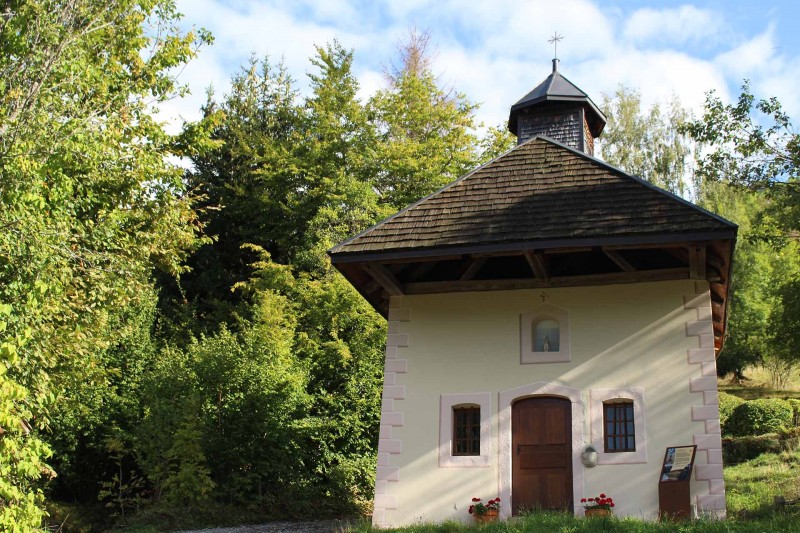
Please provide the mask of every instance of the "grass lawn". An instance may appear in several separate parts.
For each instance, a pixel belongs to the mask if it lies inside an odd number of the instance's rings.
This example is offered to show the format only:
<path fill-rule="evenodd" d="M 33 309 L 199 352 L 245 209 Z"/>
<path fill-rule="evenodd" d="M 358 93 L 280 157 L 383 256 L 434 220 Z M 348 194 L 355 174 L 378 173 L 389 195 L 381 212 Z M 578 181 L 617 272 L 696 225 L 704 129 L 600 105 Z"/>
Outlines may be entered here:
<path fill-rule="evenodd" d="M 788 501 L 800 497 L 800 450 L 778 454 L 766 453 L 750 461 L 737 465 L 729 466 L 724 469 L 727 505 L 731 514 L 744 517 L 771 514 L 774 510 L 774 496 L 784 496 Z M 800 525 L 795 531 L 800 531 Z"/>
<path fill-rule="evenodd" d="M 348 530 L 351 533 L 363 533 L 383 531 L 402 533 L 454 533 L 474 531 L 478 530 L 484 533 L 597 533 L 604 532 L 631 533 L 766 533 L 800 532 L 800 516 L 795 512 L 747 519 L 709 520 L 668 523 L 647 522 L 636 519 L 598 518 L 587 519 L 574 517 L 563 513 L 554 513 L 540 512 L 492 524 L 481 526 L 451 522 L 437 525 L 423 524 L 398 529 L 382 530 L 374 530 L 368 525 L 356 526 Z"/>

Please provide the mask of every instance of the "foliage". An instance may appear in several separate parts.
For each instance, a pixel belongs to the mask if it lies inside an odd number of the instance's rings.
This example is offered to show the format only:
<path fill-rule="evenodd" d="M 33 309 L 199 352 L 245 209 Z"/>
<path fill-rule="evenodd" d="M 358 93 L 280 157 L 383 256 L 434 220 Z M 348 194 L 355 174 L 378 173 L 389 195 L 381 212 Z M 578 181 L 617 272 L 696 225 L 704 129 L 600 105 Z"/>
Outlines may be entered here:
<path fill-rule="evenodd" d="M 794 398 L 787 398 L 787 401 L 793 410 L 793 421 L 792 425 L 795 427 L 800 426 L 800 399 Z"/>
<path fill-rule="evenodd" d="M 192 408 L 186 410 L 184 420 L 175 432 L 172 446 L 165 456 L 170 463 L 170 469 L 164 481 L 163 488 L 165 496 L 173 505 L 187 507 L 196 507 L 200 504 L 208 501 L 211 492 L 215 485 L 210 476 L 210 471 L 206 465 L 206 457 L 200 445 L 202 441 L 201 422 Z"/>
<path fill-rule="evenodd" d="M 180 91 L 173 80 L 174 70 L 193 56 L 197 45 L 207 39 L 206 34 L 183 33 L 175 27 L 178 16 L 171 1 L 125 1 L 109 3 L 86 0 L 62 3 L 32 1 L 7 4 L 0 28 L 0 176 L 0 228 L 0 357 L 0 427 L 4 431 L 0 444 L 0 528 L 33 528 L 39 526 L 43 512 L 39 480 L 51 471 L 44 463 L 50 452 L 42 438 L 59 383 L 70 380 L 68 369 L 80 358 L 87 367 L 110 340 L 104 335 L 111 311 L 137 301 L 153 266 L 178 275 L 182 260 L 195 241 L 195 215 L 176 168 L 166 158 L 177 153 L 177 144 L 151 116 L 152 106 Z"/>
<path fill-rule="evenodd" d="M 585 509 L 602 509 L 609 510 L 616 506 L 612 498 L 603 493 L 602 493 L 597 497 L 581 498 L 581 502 Z"/>
<path fill-rule="evenodd" d="M 733 218 L 737 222 L 747 218 L 746 230 L 740 242 L 734 266 L 733 295 L 731 302 L 731 328 L 733 353 L 722 355 L 739 370 L 749 362 L 762 361 L 771 372 L 774 386 L 781 388 L 800 360 L 791 339 L 797 338 L 798 324 L 792 320 L 799 287 L 794 282 L 798 276 L 797 249 L 798 211 L 800 204 L 799 164 L 800 160 L 800 139 L 778 100 L 774 98 L 756 101 L 746 81 L 737 102 L 725 105 L 713 92 L 707 93 L 704 116 L 684 124 L 682 130 L 706 147 L 699 162 L 698 173 L 707 192 L 721 192 L 729 185 L 739 190 L 724 195 L 745 198 L 751 206 L 745 218 Z"/>
<path fill-rule="evenodd" d="M 723 392 L 719 392 L 719 408 L 720 422 L 724 430 L 725 425 L 728 419 L 735 409 L 737 407 L 746 401 L 737 396 Z"/>
<path fill-rule="evenodd" d="M 472 503 L 468 509 L 468 514 L 476 516 L 482 516 L 486 515 L 488 511 L 499 511 L 500 505 L 500 498 L 498 497 L 490 500 L 484 504 L 480 498 L 474 497 L 476 498 L 472 498 Z"/>
<path fill-rule="evenodd" d="M 480 150 L 479 163 L 484 164 L 493 159 L 498 157 L 513 148 L 517 143 L 517 137 L 509 131 L 505 124 L 501 124 L 497 126 L 488 128 L 485 134 L 479 144 L 479 152 Z"/>
<path fill-rule="evenodd" d="M 752 460 L 765 453 L 778 453 L 784 450 L 778 433 L 768 433 L 763 435 L 731 437 L 727 436 L 722 439 L 723 462 L 727 465 L 733 465 Z"/>
<path fill-rule="evenodd" d="M 680 129 L 690 117 L 676 96 L 664 108 L 656 102 L 646 111 L 642 109 L 641 96 L 638 91 L 621 85 L 612 96 L 604 94 L 601 105 L 609 119 L 599 140 L 600 156 L 609 163 L 678 195 L 687 196 L 693 192 L 693 158 L 696 146 Z"/>
<path fill-rule="evenodd" d="M 476 127 L 474 115 L 477 106 L 460 93 L 440 87 L 430 67 L 428 47 L 429 35 L 412 32 L 407 43 L 400 46 L 401 66 L 387 76 L 389 87 L 380 91 L 370 100 L 369 107 L 377 126 L 379 141 L 376 147 L 376 172 L 375 185 L 383 201 L 396 211 L 428 195 L 474 168 L 478 159 L 476 152 L 477 139 L 472 131 Z M 490 156 L 502 149 L 509 137 L 499 135 L 496 131 L 484 150 L 484 155 Z"/>
<path fill-rule="evenodd" d="M 763 435 L 734 437 L 726 436 L 722 438 L 723 459 L 725 464 L 736 464 L 755 459 L 763 453 L 777 453 L 785 451 L 793 451 L 800 448 L 800 429 L 793 427 L 787 430 L 776 433 L 768 433 Z"/>
<path fill-rule="evenodd" d="M 764 192 L 754 192 L 731 186 L 727 183 L 707 180 L 701 183 L 698 195 L 702 206 L 736 222 L 739 226 L 739 236 L 734 256 L 729 309 L 728 336 L 724 349 L 717 362 L 718 375 L 732 373 L 740 380 L 744 378 L 744 367 L 762 363 L 770 373 L 775 388 L 782 388 L 798 361 L 786 344 L 791 335 L 785 335 L 780 321 L 784 315 L 784 281 L 797 276 L 800 271 L 797 244 L 790 241 L 769 243 L 759 237 L 766 211 L 771 204 Z"/>
<path fill-rule="evenodd" d="M 303 389 L 305 374 L 290 352 L 293 325 L 279 313 L 261 317 L 261 322 L 243 325 L 240 333 L 234 334 L 223 327 L 216 335 L 193 342 L 183 354 L 169 349 L 162 353 L 144 387 L 144 401 L 146 416 L 137 430 L 135 447 L 140 463 L 152 486 L 155 500 L 165 496 L 174 503 L 198 503 L 209 494 L 215 483 L 227 500 L 241 502 L 262 496 L 267 488 L 289 483 L 297 473 L 300 459 L 294 421 L 302 411 L 306 399 Z M 264 295 L 263 309 L 266 313 L 277 311 L 286 302 L 277 295 Z"/>
<path fill-rule="evenodd" d="M 162 307 L 174 321 L 191 306 L 186 327 L 198 333 L 219 324 L 231 322 L 231 314 L 240 298 L 229 289 L 236 283 L 246 278 L 249 264 L 258 256 L 241 246 L 246 243 L 257 244 L 285 262 L 295 254 L 305 224 L 299 218 L 296 195 L 303 189 L 295 149 L 301 138 L 303 116 L 295 101 L 298 95 L 283 64 L 274 65 L 266 58 L 259 63 L 253 58 L 231 81 L 231 93 L 218 103 L 210 92 L 204 110 L 204 121 L 211 130 L 212 146 L 191 156 L 194 169 L 188 173 L 187 180 L 203 197 L 201 216 L 209 234 L 216 239 L 201 248 L 189 258 L 190 272 L 183 276 L 180 288 L 164 279 L 171 290 L 162 301 Z"/>
<path fill-rule="evenodd" d="M 736 104 L 724 104 L 713 91 L 707 93 L 704 116 L 688 123 L 682 128 L 696 140 L 709 146 L 709 152 L 705 154 L 698 169 L 701 175 L 716 181 L 725 180 L 757 190 L 768 189 L 797 191 L 800 168 L 800 135 L 794 131 L 789 117 L 783 110 L 779 101 L 775 97 L 757 101 L 750 91 L 749 82 L 745 81 Z"/>
<path fill-rule="evenodd" d="M 772 398 L 747 401 L 736 407 L 727 419 L 725 426 L 727 433 L 734 436 L 761 435 L 781 431 L 791 426 L 793 418 L 793 411 L 791 405 L 784 400 Z"/>

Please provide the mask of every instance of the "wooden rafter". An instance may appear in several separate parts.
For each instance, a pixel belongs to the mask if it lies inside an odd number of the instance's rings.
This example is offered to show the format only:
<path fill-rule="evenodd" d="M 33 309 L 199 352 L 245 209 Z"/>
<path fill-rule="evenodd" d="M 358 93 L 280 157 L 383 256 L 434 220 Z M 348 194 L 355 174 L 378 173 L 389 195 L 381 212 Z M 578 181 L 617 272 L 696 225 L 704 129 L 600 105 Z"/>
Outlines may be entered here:
<path fill-rule="evenodd" d="M 525 250 L 523 254 L 535 276 L 540 280 L 546 283 L 549 279 L 549 275 L 546 262 L 542 254 L 540 253 L 529 250 Z"/>
<path fill-rule="evenodd" d="M 481 269 L 488 259 L 487 257 L 482 257 L 473 259 L 467 268 L 460 277 L 461 281 L 471 280 Z"/>
<path fill-rule="evenodd" d="M 416 281 L 421 278 L 436 266 L 440 262 L 433 260 L 435 261 L 429 261 L 423 262 L 415 266 L 409 273 L 407 277 L 408 281 Z"/>
<path fill-rule="evenodd" d="M 602 249 L 603 253 L 625 272 L 632 272 L 638 270 L 629 262 L 616 250 L 608 249 L 604 247 Z"/>
<path fill-rule="evenodd" d="M 364 270 L 376 281 L 384 288 L 389 295 L 396 296 L 405 294 L 404 287 L 386 267 L 377 263 L 363 265 Z"/>

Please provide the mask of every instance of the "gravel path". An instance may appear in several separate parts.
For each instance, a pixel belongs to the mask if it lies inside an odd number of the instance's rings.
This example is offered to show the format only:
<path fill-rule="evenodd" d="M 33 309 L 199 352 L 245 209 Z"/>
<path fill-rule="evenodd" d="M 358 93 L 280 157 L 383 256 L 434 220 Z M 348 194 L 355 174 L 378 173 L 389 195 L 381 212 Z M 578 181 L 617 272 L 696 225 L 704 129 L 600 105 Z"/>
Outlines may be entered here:
<path fill-rule="evenodd" d="M 265 524 L 240 526 L 225 528 L 216 528 L 186 531 L 181 533 L 336 533 L 343 532 L 350 523 L 344 520 L 327 520 L 325 521 L 286 521 L 270 522 Z"/>

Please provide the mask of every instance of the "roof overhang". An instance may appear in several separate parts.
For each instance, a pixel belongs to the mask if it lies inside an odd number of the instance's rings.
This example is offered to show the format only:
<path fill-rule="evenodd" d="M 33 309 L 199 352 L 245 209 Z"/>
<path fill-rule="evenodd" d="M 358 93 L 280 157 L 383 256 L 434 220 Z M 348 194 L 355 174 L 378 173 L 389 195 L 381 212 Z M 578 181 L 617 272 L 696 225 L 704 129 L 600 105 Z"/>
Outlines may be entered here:
<path fill-rule="evenodd" d="M 732 261 L 737 228 L 722 231 L 595 238 L 503 243 L 361 253 L 330 252 L 332 263 L 377 311 L 387 317 L 391 296 L 479 291 L 513 290 L 606 285 L 678 280 L 707 281 L 710 292 L 715 351 L 719 353 L 724 345 Z"/>

